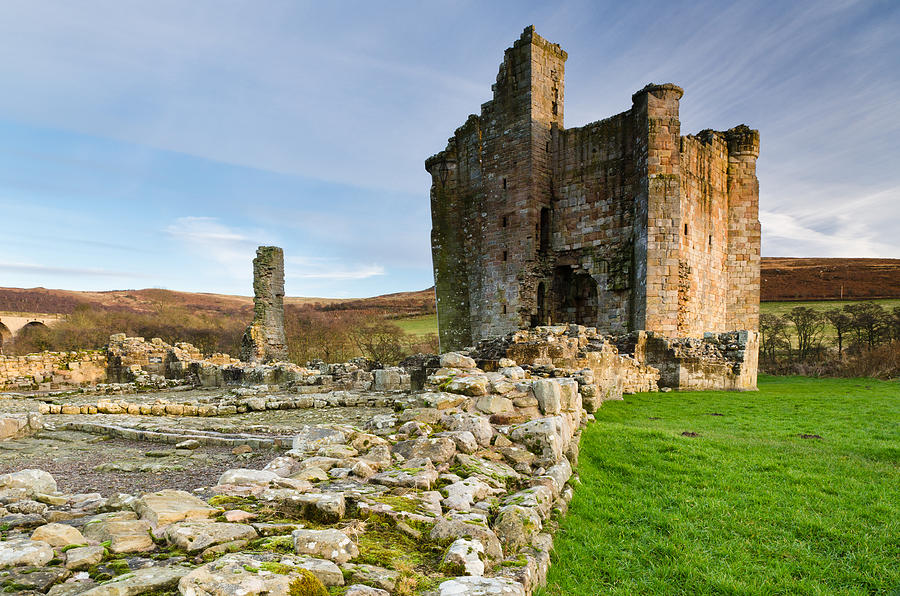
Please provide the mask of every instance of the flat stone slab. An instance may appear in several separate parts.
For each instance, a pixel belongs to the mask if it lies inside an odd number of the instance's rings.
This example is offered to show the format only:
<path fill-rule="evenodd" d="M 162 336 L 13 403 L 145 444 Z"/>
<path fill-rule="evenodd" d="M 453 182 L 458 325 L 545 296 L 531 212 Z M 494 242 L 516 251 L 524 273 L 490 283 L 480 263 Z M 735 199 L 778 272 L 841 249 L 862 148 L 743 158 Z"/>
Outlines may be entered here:
<path fill-rule="evenodd" d="M 134 509 L 142 519 L 149 521 L 155 527 L 162 526 L 189 519 L 202 519 L 211 517 L 217 514 L 218 510 L 210 506 L 205 502 L 185 491 L 165 489 L 157 492 L 144 495 L 135 502 Z"/>
<path fill-rule="evenodd" d="M 0 475 L 0 488 L 12 489 L 15 488 L 24 488 L 29 494 L 40 493 L 57 493 L 57 485 L 54 479 L 48 472 L 37 469 L 26 469 L 7 474 Z"/>
<path fill-rule="evenodd" d="M 73 570 L 86 569 L 101 562 L 103 560 L 105 548 L 101 546 L 85 546 L 66 550 L 66 568 Z"/>
<path fill-rule="evenodd" d="M 12 590 L 16 592 L 27 592 L 31 590 L 37 593 L 46 593 L 51 586 L 67 579 L 72 574 L 67 568 L 55 567 L 38 568 L 28 567 L 14 569 L 5 576 L 0 584 L 6 586 L 4 593 Z"/>
<path fill-rule="evenodd" d="M 53 550 L 50 545 L 45 542 L 39 541 L 33 541 L 26 538 L 0 541 L 0 568 L 4 568 L 25 565 L 37 567 L 41 567 L 50 561 L 54 555 Z"/>
<path fill-rule="evenodd" d="M 85 524 L 82 531 L 85 537 L 100 543 L 110 541 L 109 550 L 114 553 L 122 553 L 143 552 L 152 550 L 156 547 L 150 535 L 151 523 L 145 520 L 128 520 L 106 519 Z"/>
<path fill-rule="evenodd" d="M 232 553 L 224 556 L 212 562 L 197 568 L 180 579 L 178 586 L 179 592 L 184 596 L 206 596 L 214 594 L 238 594 L 242 596 L 271 595 L 288 595 L 291 582 L 300 577 L 304 572 L 310 572 L 325 585 L 343 585 L 343 577 L 339 568 L 333 562 L 288 555 L 281 555 L 273 553 Z"/>
<path fill-rule="evenodd" d="M 186 568 L 177 566 L 164 566 L 139 569 L 123 574 L 104 584 L 81 593 L 81 596 L 136 596 L 152 592 L 160 592 L 174 589 L 178 584 L 179 580 L 185 576 L 190 570 Z"/>
<path fill-rule="evenodd" d="M 198 552 L 215 545 L 241 540 L 252 540 L 258 537 L 256 530 L 248 525 L 235 523 L 202 521 L 189 521 L 176 523 L 169 526 L 165 533 L 166 539 L 171 545 L 190 553 Z"/>
<path fill-rule="evenodd" d="M 306 452 L 315 452 L 322 447 L 328 445 L 342 444 L 346 443 L 346 437 L 344 433 L 337 430 L 316 426 L 303 426 L 293 440 L 292 448 L 298 450 Z"/>
<path fill-rule="evenodd" d="M 465 577 L 458 577 L 441 583 L 438 589 L 438 596 L 526 596 L 525 588 L 519 583 L 503 578 Z"/>
<path fill-rule="evenodd" d="M 86 539 L 78 529 L 66 524 L 53 523 L 38 527 L 32 534 L 31 539 L 37 541 L 43 541 L 54 547 L 63 547 L 71 545 L 82 545 L 86 543 Z"/>
<path fill-rule="evenodd" d="M 316 530 L 299 529 L 292 533 L 295 551 L 301 555 L 307 555 L 324 558 L 342 564 L 347 562 L 359 555 L 359 550 L 353 541 L 344 533 L 336 529 Z"/>

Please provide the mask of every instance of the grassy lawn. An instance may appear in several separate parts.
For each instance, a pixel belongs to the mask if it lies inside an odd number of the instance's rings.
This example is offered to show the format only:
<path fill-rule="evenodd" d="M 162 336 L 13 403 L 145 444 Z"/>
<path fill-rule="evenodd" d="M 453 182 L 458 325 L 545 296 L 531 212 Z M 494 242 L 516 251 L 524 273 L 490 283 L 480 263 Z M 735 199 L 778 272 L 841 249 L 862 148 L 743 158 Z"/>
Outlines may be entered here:
<path fill-rule="evenodd" d="M 895 307 L 900 307 L 900 299 L 882 299 L 869 301 L 855 300 L 833 301 L 795 301 L 773 302 L 760 302 L 760 312 L 782 316 L 786 314 L 795 307 L 802 306 L 824 311 L 835 309 L 842 309 L 845 305 L 856 304 L 862 302 L 873 302 L 882 306 L 885 310 L 890 311 Z"/>
<path fill-rule="evenodd" d="M 759 393 L 696 392 L 628 395 L 625 401 L 603 404 L 596 421 L 584 431 L 578 470 L 581 479 L 568 515 L 561 522 L 547 588 L 538 594 L 896 594 L 900 581 L 900 384 L 866 379 L 819 379 L 761 376 Z M 821 436 L 804 439 L 801 434 Z"/>
<path fill-rule="evenodd" d="M 438 334 L 437 314 L 429 314 L 406 318 L 390 320 L 401 328 L 408 335 L 424 335 L 432 333 Z"/>

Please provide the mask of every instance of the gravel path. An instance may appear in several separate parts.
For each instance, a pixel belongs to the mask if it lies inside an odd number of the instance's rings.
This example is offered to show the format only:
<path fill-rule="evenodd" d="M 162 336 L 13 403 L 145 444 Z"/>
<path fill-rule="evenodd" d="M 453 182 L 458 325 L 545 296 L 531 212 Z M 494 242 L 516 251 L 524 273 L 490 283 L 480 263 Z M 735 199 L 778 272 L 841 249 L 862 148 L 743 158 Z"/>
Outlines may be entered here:
<path fill-rule="evenodd" d="M 187 490 L 216 484 L 221 473 L 230 468 L 261 468 L 278 454 L 270 449 L 240 456 L 234 455 L 229 447 L 203 446 L 192 452 L 174 449 L 167 445 L 118 439 L 107 439 L 88 434 L 63 431 L 45 432 L 29 439 L 21 439 L 0 443 L 0 474 L 28 468 L 42 469 L 53 475 L 61 492 L 82 493 L 98 492 L 107 497 L 120 492 L 136 494 L 169 488 Z M 98 466 L 111 467 L 116 469 L 97 470 Z"/>

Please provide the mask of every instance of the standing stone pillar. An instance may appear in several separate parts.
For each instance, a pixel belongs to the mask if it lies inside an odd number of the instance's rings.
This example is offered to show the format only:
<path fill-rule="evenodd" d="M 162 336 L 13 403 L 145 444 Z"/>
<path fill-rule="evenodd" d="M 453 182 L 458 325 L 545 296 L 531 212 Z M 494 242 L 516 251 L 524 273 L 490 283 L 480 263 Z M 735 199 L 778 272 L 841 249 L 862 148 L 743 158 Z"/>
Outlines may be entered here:
<path fill-rule="evenodd" d="M 260 246 L 253 261 L 254 275 L 254 318 L 243 336 L 241 344 L 241 361 L 253 363 L 262 363 L 287 360 L 287 350 L 284 327 L 284 257 L 282 248 L 272 246 Z"/>

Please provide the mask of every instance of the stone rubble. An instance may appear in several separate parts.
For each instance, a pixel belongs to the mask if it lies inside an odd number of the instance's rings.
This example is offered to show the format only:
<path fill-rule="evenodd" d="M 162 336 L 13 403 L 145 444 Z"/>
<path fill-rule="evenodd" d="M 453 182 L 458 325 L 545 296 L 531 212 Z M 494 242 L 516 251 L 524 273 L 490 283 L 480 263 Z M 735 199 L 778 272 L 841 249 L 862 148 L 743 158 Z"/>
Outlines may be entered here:
<path fill-rule="evenodd" d="M 235 468 L 222 473 L 217 485 L 191 493 L 170 489 L 106 499 L 60 493 L 51 475 L 36 469 L 0 476 L 0 497 L 11 519 L 0 545 L 0 560 L 6 569 L 38 569 L 47 584 L 39 591 L 70 594 L 131 594 L 178 589 L 181 594 L 224 594 L 237 589 L 248 594 L 286 594 L 293 582 L 308 581 L 327 586 L 349 585 L 347 594 L 392 594 L 401 581 L 423 594 L 528 594 L 545 580 L 557 512 L 566 510 L 579 430 L 588 417 L 576 378 L 553 376 L 505 360 L 504 373 L 481 370 L 472 354 L 445 354 L 423 381 L 424 387 L 393 402 L 398 411 L 370 420 L 364 428 L 343 424 L 297 426 L 289 450 L 275 454 L 263 470 Z M 0 575 L 0 585 L 13 585 L 17 574 Z M 254 398 L 257 393 L 241 391 L 234 398 Z M 484 398 L 505 398 L 500 405 Z"/>

